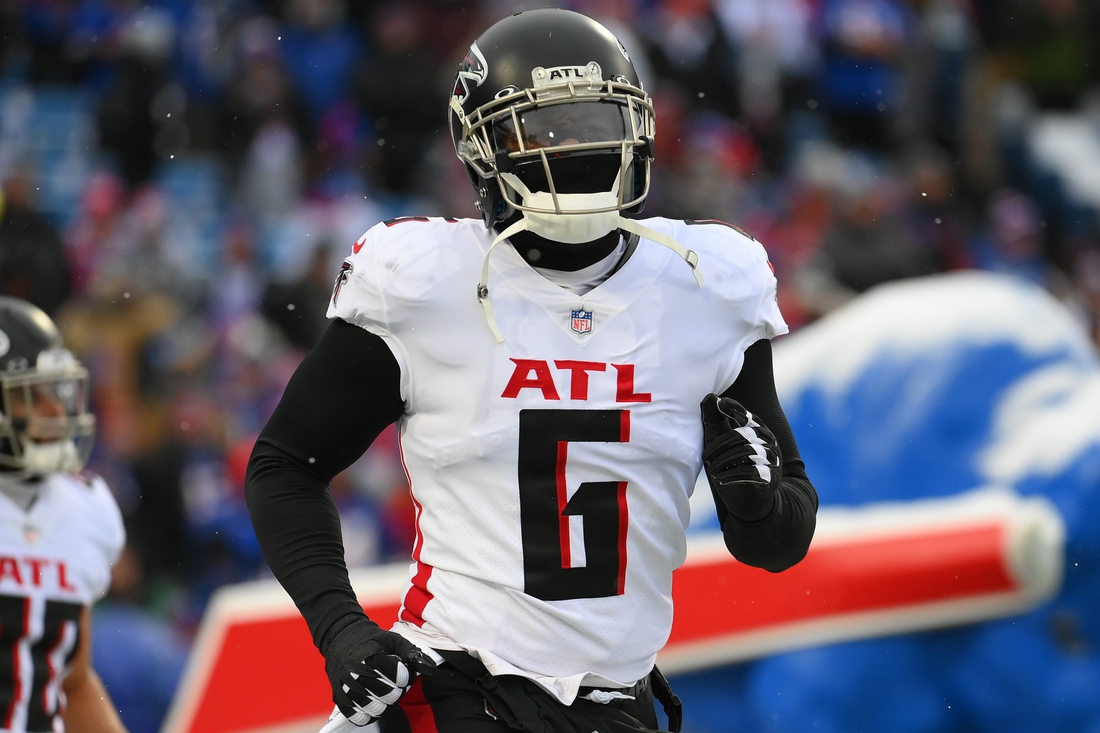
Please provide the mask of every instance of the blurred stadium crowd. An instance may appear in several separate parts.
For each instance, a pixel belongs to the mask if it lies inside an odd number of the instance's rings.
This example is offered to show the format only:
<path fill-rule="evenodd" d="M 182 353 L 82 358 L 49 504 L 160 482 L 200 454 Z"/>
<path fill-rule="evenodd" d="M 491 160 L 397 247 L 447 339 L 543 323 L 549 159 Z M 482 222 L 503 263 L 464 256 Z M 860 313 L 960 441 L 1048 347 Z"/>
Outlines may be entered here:
<path fill-rule="evenodd" d="M 241 495 L 244 468 L 254 439 L 299 360 L 320 335 L 333 277 L 345 252 L 360 234 L 378 221 L 404 214 L 476 216 L 468 181 L 453 155 L 445 118 L 451 79 L 471 37 L 518 6 L 511 0 L 406 0 L 388 3 L 316 0 L 0 0 L 0 292 L 32 300 L 60 321 L 69 344 L 92 370 L 99 436 L 91 467 L 109 480 L 126 518 L 130 541 L 106 606 L 141 620 L 159 640 L 173 634 L 184 651 L 210 593 L 221 584 L 266 576 Z M 658 111 L 657 170 L 645 215 L 731 220 L 764 243 L 779 276 L 781 309 L 795 330 L 880 282 L 969 267 L 1013 273 L 1049 288 L 1100 338 L 1100 5 L 1089 0 L 578 0 L 562 4 L 600 19 L 618 34 L 633 56 Z M 343 513 L 349 565 L 404 559 L 411 545 L 411 512 L 394 435 L 390 433 L 332 485 Z M 133 731 L 156 730 L 156 711 L 127 719 Z"/>

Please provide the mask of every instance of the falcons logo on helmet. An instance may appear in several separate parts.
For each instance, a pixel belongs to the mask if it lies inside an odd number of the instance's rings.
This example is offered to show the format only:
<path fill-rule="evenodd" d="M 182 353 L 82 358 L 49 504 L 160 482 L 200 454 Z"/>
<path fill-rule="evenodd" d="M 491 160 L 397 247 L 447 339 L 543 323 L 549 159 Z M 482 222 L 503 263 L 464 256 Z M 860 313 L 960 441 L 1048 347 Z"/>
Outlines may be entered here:
<path fill-rule="evenodd" d="M 353 270 L 353 264 L 348 260 L 344 260 L 335 281 L 332 299 L 333 304 L 336 304 L 341 288 L 348 280 Z"/>
<path fill-rule="evenodd" d="M 487 64 L 483 54 L 474 42 L 460 64 L 452 94 L 453 98 L 461 104 L 469 96 L 471 85 L 475 88 L 479 86 L 485 81 L 488 71 Z"/>

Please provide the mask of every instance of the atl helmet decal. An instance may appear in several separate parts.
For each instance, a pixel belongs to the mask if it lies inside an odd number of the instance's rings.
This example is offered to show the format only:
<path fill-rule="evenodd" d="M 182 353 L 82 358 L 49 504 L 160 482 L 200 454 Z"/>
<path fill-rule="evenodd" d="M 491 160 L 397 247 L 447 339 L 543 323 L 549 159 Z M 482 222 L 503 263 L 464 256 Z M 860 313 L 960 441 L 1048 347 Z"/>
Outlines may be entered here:
<path fill-rule="evenodd" d="M 572 80 L 586 80 L 592 90 L 602 86 L 602 71 L 600 66 L 597 62 L 593 61 L 584 66 L 561 66 L 548 69 L 540 66 L 534 67 L 531 72 L 532 84 L 537 91 L 557 82 Z"/>
<path fill-rule="evenodd" d="M 483 55 L 475 42 L 460 64 L 452 94 L 453 98 L 460 103 L 464 102 L 470 92 L 470 82 L 473 82 L 473 87 L 479 87 L 485 80 L 488 73 L 487 64 Z"/>

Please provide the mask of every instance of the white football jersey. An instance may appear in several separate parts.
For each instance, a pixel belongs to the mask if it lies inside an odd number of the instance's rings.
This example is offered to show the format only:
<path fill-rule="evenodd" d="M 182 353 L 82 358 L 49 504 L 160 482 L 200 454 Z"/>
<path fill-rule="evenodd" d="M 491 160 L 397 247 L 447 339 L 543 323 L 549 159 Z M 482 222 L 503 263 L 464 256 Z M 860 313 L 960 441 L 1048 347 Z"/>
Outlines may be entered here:
<path fill-rule="evenodd" d="M 107 486 L 100 477 L 52 474 L 43 481 L 37 501 L 27 511 L 0 492 L 0 710 L 0 731 L 62 732 L 61 683 L 77 650 L 81 612 L 106 593 L 110 583 L 111 567 L 120 554 L 124 541 L 123 518 Z"/>
<path fill-rule="evenodd" d="M 529 676 L 567 704 L 581 685 L 628 686 L 648 674 L 672 624 L 671 573 L 684 561 L 690 496 L 701 467 L 702 435 L 699 401 L 732 385 L 752 342 L 787 332 L 776 303 L 776 283 L 762 245 L 726 224 L 649 219 L 642 223 L 696 252 L 704 283 L 700 288 L 686 262 L 669 249 L 643 238 L 630 258 L 611 277 L 585 295 L 577 295 L 539 275 L 511 246 L 496 247 L 491 256 L 487 291 L 504 342 L 496 341 L 476 295 L 481 269 L 493 236 L 480 221 L 414 218 L 376 225 L 357 241 L 338 278 L 328 316 L 342 318 L 384 338 L 399 362 L 406 412 L 397 426 L 417 514 L 414 558 L 396 630 L 424 647 L 467 650 L 481 659 L 491 673 Z"/>

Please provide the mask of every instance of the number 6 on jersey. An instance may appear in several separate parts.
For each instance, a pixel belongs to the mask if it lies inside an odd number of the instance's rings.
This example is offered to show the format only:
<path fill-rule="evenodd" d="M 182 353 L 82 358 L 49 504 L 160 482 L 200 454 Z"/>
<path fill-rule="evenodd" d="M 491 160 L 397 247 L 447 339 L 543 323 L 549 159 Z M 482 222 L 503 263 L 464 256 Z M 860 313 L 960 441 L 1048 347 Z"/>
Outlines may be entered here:
<path fill-rule="evenodd" d="M 629 442 L 630 411 L 626 410 L 569 410 L 525 409 L 520 411 L 518 478 L 520 502 L 525 588 L 527 594 L 547 601 L 616 596 L 624 593 L 628 516 L 625 481 L 584 482 L 569 498 L 566 483 L 566 468 L 569 442 Z M 576 561 L 571 541 L 570 517 L 581 517 L 583 540 L 583 564 Z"/>

